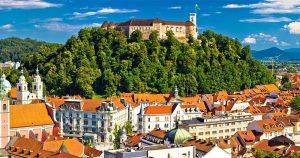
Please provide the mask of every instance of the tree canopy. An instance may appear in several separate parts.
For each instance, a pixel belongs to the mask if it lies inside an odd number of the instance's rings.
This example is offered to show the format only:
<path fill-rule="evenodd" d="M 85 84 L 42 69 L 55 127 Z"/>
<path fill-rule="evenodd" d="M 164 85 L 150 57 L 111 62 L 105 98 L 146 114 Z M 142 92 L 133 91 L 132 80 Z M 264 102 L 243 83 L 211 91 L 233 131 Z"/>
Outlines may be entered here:
<path fill-rule="evenodd" d="M 41 45 L 46 44 L 46 42 L 44 42 L 33 40 L 28 38 L 24 39 L 17 38 L 15 37 L 10 37 L 12 38 L 1 39 L 0 42 L 0 62 L 11 61 L 22 61 L 22 57 L 24 57 L 26 53 L 29 53 L 37 51 Z"/>
<path fill-rule="evenodd" d="M 167 32 L 167 39 L 159 40 L 157 32 L 152 32 L 150 40 L 141 40 L 141 36 L 139 32 L 135 32 L 129 39 L 121 32 L 114 30 L 106 30 L 99 28 L 86 28 L 79 31 L 78 36 L 72 36 L 63 46 L 59 45 L 47 45 L 41 46 L 39 50 L 33 53 L 28 54 L 24 60 L 24 64 L 27 70 L 34 70 L 38 64 L 48 92 L 55 95 L 78 94 L 90 98 L 95 94 L 99 94 L 109 96 L 117 95 L 122 92 L 136 92 L 169 93 L 177 84 L 181 96 L 185 96 L 200 93 L 213 93 L 219 90 L 236 91 L 246 88 L 250 88 L 257 84 L 265 84 L 274 82 L 273 77 L 268 69 L 259 62 L 253 59 L 251 55 L 249 46 L 242 47 L 241 43 L 238 40 L 209 31 L 206 31 L 198 37 L 201 42 L 190 37 L 187 43 L 179 42 L 171 31 Z"/>

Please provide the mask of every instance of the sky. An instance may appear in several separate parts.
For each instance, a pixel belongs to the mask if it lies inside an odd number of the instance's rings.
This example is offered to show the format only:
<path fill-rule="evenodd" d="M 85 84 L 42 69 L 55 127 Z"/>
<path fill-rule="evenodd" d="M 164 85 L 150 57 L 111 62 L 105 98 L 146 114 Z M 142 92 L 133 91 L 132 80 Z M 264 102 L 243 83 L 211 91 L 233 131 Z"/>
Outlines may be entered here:
<path fill-rule="evenodd" d="M 189 13 L 195 12 L 195 4 L 200 5 L 200 10 L 196 10 L 197 16 L 197 25 L 200 33 L 208 29 L 237 39 L 245 45 L 249 45 L 255 50 L 260 50 L 275 46 L 284 49 L 300 47 L 300 0 L 0 0 L 0 38 L 12 37 L 31 38 L 48 42 L 65 43 L 70 36 L 76 35 L 81 28 L 88 27 L 95 27 L 100 26 L 105 21 L 121 22 L 131 19 L 147 19 L 158 18 L 166 20 L 185 21 L 189 19 Z"/>

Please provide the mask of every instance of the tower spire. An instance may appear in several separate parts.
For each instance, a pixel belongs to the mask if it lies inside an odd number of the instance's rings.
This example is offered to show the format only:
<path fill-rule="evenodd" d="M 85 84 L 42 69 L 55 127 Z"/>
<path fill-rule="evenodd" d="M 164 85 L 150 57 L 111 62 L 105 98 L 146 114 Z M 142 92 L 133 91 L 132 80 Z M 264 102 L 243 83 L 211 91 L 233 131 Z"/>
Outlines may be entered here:
<path fill-rule="evenodd" d="M 40 75 L 39 74 L 38 64 L 36 70 L 36 75 Z"/>

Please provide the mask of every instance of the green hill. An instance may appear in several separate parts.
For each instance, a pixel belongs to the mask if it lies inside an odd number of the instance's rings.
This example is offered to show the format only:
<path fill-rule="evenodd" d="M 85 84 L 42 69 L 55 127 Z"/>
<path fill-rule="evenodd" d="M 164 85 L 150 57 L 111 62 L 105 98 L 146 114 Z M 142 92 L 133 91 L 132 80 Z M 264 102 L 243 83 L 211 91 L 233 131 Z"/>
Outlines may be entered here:
<path fill-rule="evenodd" d="M 40 46 L 44 44 L 46 44 L 46 42 L 44 42 L 33 40 L 28 38 L 24 39 L 17 38 L 15 37 L 10 37 L 12 38 L 1 39 L 0 42 L 0 62 L 11 61 L 21 61 L 24 54 L 32 52 L 37 51 Z"/>
<path fill-rule="evenodd" d="M 78 37 L 72 36 L 63 47 L 57 45 L 43 46 L 37 52 L 26 55 L 25 61 L 25 67 L 29 70 L 34 70 L 38 63 L 46 86 L 49 93 L 58 95 L 75 94 L 79 94 L 91 98 L 95 93 L 108 96 L 116 95 L 122 92 L 141 92 L 168 93 L 177 85 L 182 96 L 200 93 L 211 93 L 221 90 L 236 91 L 259 84 L 264 84 L 274 82 L 271 73 L 267 68 L 251 57 L 251 51 L 249 45 L 243 48 L 240 42 L 234 39 L 215 33 L 211 31 L 207 31 L 200 35 L 201 44 L 190 37 L 188 43 L 182 43 L 177 40 L 172 32 L 167 32 L 168 38 L 164 40 L 159 40 L 156 32 L 151 34 L 150 40 L 141 40 L 141 32 L 135 32 L 129 40 L 120 32 L 113 30 L 105 30 L 98 28 L 85 28 L 79 32 Z"/>

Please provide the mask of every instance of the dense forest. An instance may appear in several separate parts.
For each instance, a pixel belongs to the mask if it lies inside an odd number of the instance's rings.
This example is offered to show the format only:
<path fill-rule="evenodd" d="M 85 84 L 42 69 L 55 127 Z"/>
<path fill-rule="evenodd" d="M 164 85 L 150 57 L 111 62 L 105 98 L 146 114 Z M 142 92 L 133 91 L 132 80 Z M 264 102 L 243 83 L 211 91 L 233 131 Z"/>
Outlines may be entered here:
<path fill-rule="evenodd" d="M 46 87 L 49 94 L 63 95 L 70 94 L 70 95 L 79 94 L 90 99 L 94 94 L 99 94 L 109 96 L 117 95 L 122 92 L 136 92 L 169 93 L 177 84 L 181 96 L 185 96 L 200 93 L 211 93 L 221 90 L 235 91 L 251 87 L 257 84 L 264 84 L 274 82 L 271 73 L 267 68 L 251 57 L 251 51 L 249 46 L 242 47 L 241 43 L 235 39 L 217 34 L 211 31 L 206 31 L 199 35 L 200 42 L 190 37 L 186 43 L 179 42 L 170 30 L 167 34 L 167 39 L 159 40 L 157 31 L 152 32 L 150 36 L 149 40 L 142 40 L 140 31 L 134 31 L 129 40 L 122 32 L 111 30 L 106 30 L 98 28 L 84 28 L 78 33 L 78 37 L 72 36 L 64 45 L 52 44 L 47 44 L 40 47 L 38 51 L 26 55 L 24 59 L 24 66 L 29 72 L 26 71 L 26 75 L 33 74 L 37 64 L 38 65 Z M 16 81 L 14 77 L 9 77 L 11 78 Z"/>
<path fill-rule="evenodd" d="M 26 54 L 27 53 L 38 51 L 39 47 L 44 44 L 47 44 L 44 42 L 38 41 L 27 38 L 26 39 L 22 39 L 14 37 L 10 37 L 12 38 L 1 39 L 0 42 L 0 62 L 11 61 L 21 61 L 22 59 Z"/>

